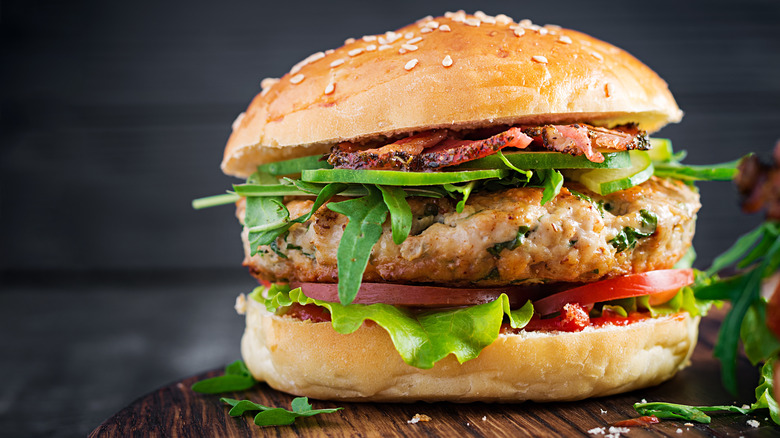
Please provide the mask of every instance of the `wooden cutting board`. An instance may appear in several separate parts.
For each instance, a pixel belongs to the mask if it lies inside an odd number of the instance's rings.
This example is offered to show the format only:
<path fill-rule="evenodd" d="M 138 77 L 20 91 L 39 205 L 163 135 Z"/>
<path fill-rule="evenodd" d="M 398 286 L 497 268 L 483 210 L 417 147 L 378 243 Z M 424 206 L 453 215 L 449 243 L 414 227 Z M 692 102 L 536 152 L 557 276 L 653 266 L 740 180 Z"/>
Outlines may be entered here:
<path fill-rule="evenodd" d="M 631 405 L 641 399 L 698 405 L 737 404 L 752 403 L 758 372 L 742 357 L 738 367 L 741 392 L 736 399 L 721 387 L 718 361 L 712 358 L 712 350 L 723 313 L 719 311 L 704 319 L 701 324 L 699 345 L 695 351 L 692 365 L 681 372 L 671 381 L 656 387 L 625 394 L 577 402 L 553 403 L 486 404 L 422 403 L 402 404 L 380 403 L 341 403 L 311 400 L 314 409 L 342 406 L 343 410 L 334 413 L 299 419 L 291 426 L 259 428 L 252 421 L 252 417 L 232 418 L 227 414 L 228 408 L 219 401 L 220 396 L 196 394 L 189 389 L 192 382 L 221 374 L 222 370 L 214 370 L 176 382 L 140 398 L 108 419 L 91 433 L 89 437 L 162 436 L 180 437 L 209 436 L 238 437 L 273 435 L 283 437 L 343 436 L 364 437 L 385 437 L 436 436 L 455 437 L 584 436 L 597 437 L 605 435 L 588 434 L 591 429 L 608 426 L 614 422 L 637 416 Z M 714 416 L 712 424 L 688 426 L 682 421 L 664 421 L 649 428 L 632 428 L 626 437 L 664 436 L 780 437 L 780 428 L 767 419 L 768 410 L 748 416 L 732 414 Z M 260 384 L 251 390 L 222 396 L 240 399 L 246 398 L 264 405 L 289 408 L 293 397 Z M 408 423 L 418 413 L 431 417 L 429 422 Z M 755 428 L 746 424 L 749 419 L 759 420 L 760 426 Z"/>

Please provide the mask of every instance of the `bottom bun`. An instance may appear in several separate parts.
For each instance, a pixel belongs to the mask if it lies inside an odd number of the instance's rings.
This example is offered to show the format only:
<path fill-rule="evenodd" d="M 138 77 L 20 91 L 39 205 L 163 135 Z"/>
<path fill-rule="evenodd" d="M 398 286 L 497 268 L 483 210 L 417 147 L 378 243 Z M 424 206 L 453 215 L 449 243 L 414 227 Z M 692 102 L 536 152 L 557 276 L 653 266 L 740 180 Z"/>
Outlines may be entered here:
<path fill-rule="evenodd" d="M 459 364 L 452 354 L 427 371 L 404 364 L 385 330 L 373 323 L 363 324 L 356 332 L 346 335 L 337 333 L 328 322 L 315 323 L 274 315 L 254 300 L 248 298 L 246 320 L 247 326 L 240 345 L 244 361 L 255 378 L 266 382 L 275 389 L 296 395 L 322 399 L 353 401 L 478 401 L 501 402 L 575 400 L 624 392 L 658 384 L 670 378 L 687 364 L 696 343 L 699 319 L 684 313 L 637 322 L 621 327 L 588 328 L 580 332 L 522 332 L 518 334 L 502 334 L 475 359 Z"/>

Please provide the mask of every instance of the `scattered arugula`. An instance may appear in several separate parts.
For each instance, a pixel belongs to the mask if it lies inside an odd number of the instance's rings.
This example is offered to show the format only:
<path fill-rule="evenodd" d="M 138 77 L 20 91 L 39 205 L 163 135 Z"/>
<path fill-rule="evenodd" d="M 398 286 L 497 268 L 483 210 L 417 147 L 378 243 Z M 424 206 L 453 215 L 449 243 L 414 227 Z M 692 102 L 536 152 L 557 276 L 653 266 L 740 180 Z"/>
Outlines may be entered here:
<path fill-rule="evenodd" d="M 226 366 L 224 375 L 198 381 L 192 385 L 191 389 L 196 392 L 206 394 L 214 394 L 228 392 L 242 391 L 252 387 L 257 383 L 242 360 L 238 360 Z"/>
<path fill-rule="evenodd" d="M 297 397 L 291 401 L 291 410 L 280 408 L 274 408 L 255 403 L 249 400 L 237 400 L 229 398 L 221 398 L 220 401 L 230 406 L 229 416 L 236 417 L 241 416 L 248 412 L 260 411 L 254 417 L 254 423 L 259 426 L 280 426 L 293 424 L 296 419 L 302 417 L 308 417 L 325 413 L 333 413 L 344 408 L 313 409 L 307 397 Z"/>

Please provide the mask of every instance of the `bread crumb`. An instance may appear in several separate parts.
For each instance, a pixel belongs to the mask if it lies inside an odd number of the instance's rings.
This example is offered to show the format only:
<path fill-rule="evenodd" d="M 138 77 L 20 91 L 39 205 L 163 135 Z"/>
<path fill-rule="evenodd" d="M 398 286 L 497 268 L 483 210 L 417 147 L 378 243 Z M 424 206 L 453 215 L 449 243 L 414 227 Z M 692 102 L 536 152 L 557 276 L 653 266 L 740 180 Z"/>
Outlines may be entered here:
<path fill-rule="evenodd" d="M 756 420 L 752 419 L 747 421 L 747 425 L 748 425 L 754 428 L 758 428 L 760 426 L 760 422 Z"/>
<path fill-rule="evenodd" d="M 685 423 L 684 426 L 688 427 L 692 427 L 695 425 L 692 423 Z"/>
<path fill-rule="evenodd" d="M 750 406 L 746 404 L 743 404 L 741 408 L 742 409 L 750 409 Z"/>
<path fill-rule="evenodd" d="M 616 434 L 627 433 L 631 430 L 627 427 L 620 427 L 610 426 L 609 429 L 609 433 L 612 434 Z"/>
<path fill-rule="evenodd" d="M 588 433 L 591 434 L 596 435 L 605 434 L 606 429 L 604 428 L 606 427 L 598 427 L 588 430 Z"/>
<path fill-rule="evenodd" d="M 644 399 L 641 399 L 640 403 L 645 404 L 647 403 L 647 400 L 643 398 Z"/>
<path fill-rule="evenodd" d="M 247 306 L 246 297 L 243 293 L 238 296 L 237 296 L 234 307 L 236 311 L 239 315 L 245 315 Z"/>
<path fill-rule="evenodd" d="M 676 431 L 677 434 L 682 434 L 683 432 L 684 431 L 680 428 L 677 428 Z"/>
<path fill-rule="evenodd" d="M 607 414 L 607 410 L 601 409 L 600 408 L 601 414 Z"/>
<path fill-rule="evenodd" d="M 483 416 L 482 419 L 482 421 L 486 421 L 487 420 L 486 416 Z"/>
<path fill-rule="evenodd" d="M 428 416 L 424 414 L 422 414 L 416 413 L 412 419 L 408 420 L 407 423 L 411 424 L 415 424 L 422 421 L 423 422 L 427 422 L 431 421 L 431 417 Z"/>

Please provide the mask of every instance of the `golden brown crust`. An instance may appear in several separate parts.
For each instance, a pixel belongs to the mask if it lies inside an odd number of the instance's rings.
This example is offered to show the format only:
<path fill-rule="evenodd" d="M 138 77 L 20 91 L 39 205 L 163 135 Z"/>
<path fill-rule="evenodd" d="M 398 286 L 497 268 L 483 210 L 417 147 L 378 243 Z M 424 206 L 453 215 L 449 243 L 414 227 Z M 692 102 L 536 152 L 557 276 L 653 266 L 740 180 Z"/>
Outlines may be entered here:
<path fill-rule="evenodd" d="M 502 335 L 475 359 L 459 364 L 453 356 L 448 356 L 429 370 L 421 370 L 405 364 L 393 346 L 388 334 L 376 324 L 365 324 L 353 334 L 343 335 L 334 331 L 329 322 L 317 323 L 273 315 L 253 299 L 247 299 L 247 326 L 242 341 L 242 354 L 245 362 L 256 379 L 265 381 L 273 388 L 293 394 L 321 399 L 335 399 L 357 401 L 494 401 L 509 402 L 530 400 L 539 401 L 575 400 L 624 392 L 658 384 L 670 378 L 687 364 L 696 342 L 699 317 L 692 318 L 686 313 L 635 323 L 625 327 L 590 328 L 576 333 L 523 333 L 516 335 Z"/>
<path fill-rule="evenodd" d="M 222 167 L 227 174 L 246 177 L 260 163 L 325 152 L 333 142 L 366 138 L 381 135 L 388 136 L 441 127 L 464 129 L 494 124 L 533 124 L 556 122 L 584 122 L 605 126 L 637 121 L 642 129 L 654 131 L 668 123 L 679 121 L 682 115 L 664 81 L 654 72 L 631 55 L 612 45 L 573 30 L 537 26 L 451 14 L 450 18 L 441 17 L 412 24 L 396 31 L 400 38 L 385 34 L 348 43 L 331 53 L 311 56 L 309 61 L 271 85 L 255 98 L 244 115 L 238 119 L 225 151 Z M 438 28 L 422 33 L 430 21 L 437 22 Z M 444 59 L 449 56 L 453 63 L 445 68 Z M 442 25 L 448 26 L 451 31 L 442 31 Z"/>

